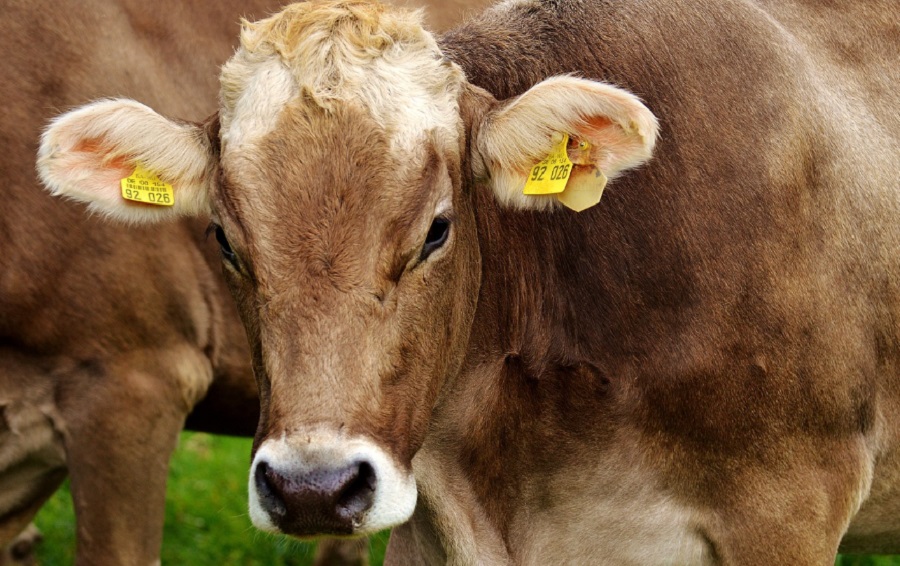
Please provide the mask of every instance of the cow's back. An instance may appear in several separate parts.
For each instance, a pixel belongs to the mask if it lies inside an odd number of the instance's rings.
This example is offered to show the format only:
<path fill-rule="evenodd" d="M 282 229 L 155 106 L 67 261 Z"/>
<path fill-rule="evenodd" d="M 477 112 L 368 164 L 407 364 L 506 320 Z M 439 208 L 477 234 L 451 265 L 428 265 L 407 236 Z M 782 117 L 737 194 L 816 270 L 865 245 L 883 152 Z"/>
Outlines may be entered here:
<path fill-rule="evenodd" d="M 832 329 L 828 347 L 848 363 L 834 371 L 835 391 L 849 396 L 834 401 L 858 408 L 857 424 L 866 446 L 868 467 L 862 479 L 865 500 L 842 541 L 844 551 L 897 552 L 900 547 L 900 423 L 900 251 L 900 231 L 896 222 L 900 212 L 900 106 L 897 91 L 900 86 L 900 13 L 896 2 L 803 2 L 791 3 L 765 2 L 765 8 L 785 29 L 789 45 L 804 63 L 797 75 L 808 86 L 803 98 L 816 121 L 804 133 L 812 139 L 813 156 L 800 166 L 790 163 L 793 153 L 786 151 L 782 165 L 785 172 L 802 171 L 808 179 L 815 211 L 822 216 L 816 226 L 822 246 L 810 259 L 812 277 L 832 279 L 823 284 L 834 306 L 825 318 Z"/>

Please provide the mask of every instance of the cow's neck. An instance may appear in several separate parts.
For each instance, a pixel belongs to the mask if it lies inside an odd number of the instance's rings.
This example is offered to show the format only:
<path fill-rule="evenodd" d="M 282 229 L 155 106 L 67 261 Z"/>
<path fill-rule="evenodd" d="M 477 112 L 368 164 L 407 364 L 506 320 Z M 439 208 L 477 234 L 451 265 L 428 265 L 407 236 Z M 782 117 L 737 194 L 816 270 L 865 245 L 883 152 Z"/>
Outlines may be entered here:
<path fill-rule="evenodd" d="M 414 461 L 420 499 L 413 520 L 393 531 L 389 556 L 401 563 L 415 555 L 417 563 L 434 564 L 514 563 L 514 536 L 509 529 L 524 491 L 531 490 L 532 478 L 548 477 L 541 467 L 542 456 L 559 449 L 589 421 L 571 417 L 565 406 L 569 393 L 557 386 L 578 378 L 575 394 L 590 399 L 607 386 L 606 377 L 578 348 L 585 339 L 578 323 L 603 300 L 599 297 L 571 297 L 563 282 L 572 278 L 593 277 L 592 253 L 578 259 L 580 242 L 573 240 L 573 232 L 589 239 L 590 222 L 572 222 L 572 213 L 562 211 L 552 214 L 505 211 L 499 208 L 488 186 L 481 186 L 475 201 L 482 266 L 482 283 L 468 354 L 461 372 L 445 386 L 433 415 L 431 432 Z M 481 35 L 492 36 L 491 30 L 472 24 L 442 38 L 442 47 L 447 55 L 461 65 L 472 83 L 486 88 L 500 99 L 518 94 L 549 73 L 541 51 L 523 52 L 513 47 L 485 59 L 471 46 L 481 44 Z M 496 74 L 515 71 L 516 80 L 491 81 Z M 531 30 L 520 38 L 522 46 L 536 45 L 526 37 Z M 505 30 L 515 44 L 515 30 Z M 565 460 L 556 453 L 545 460 Z M 564 429 L 554 423 L 569 423 Z"/>
<path fill-rule="evenodd" d="M 619 484 L 622 493 L 598 495 L 598 510 L 570 520 L 592 522 L 605 504 L 614 507 L 623 497 L 638 504 L 655 504 L 657 495 L 644 489 L 650 479 L 636 472 L 645 468 L 642 458 L 637 442 L 621 440 L 630 433 L 623 425 L 636 411 L 630 390 L 635 386 L 633 360 L 649 347 L 644 338 L 653 334 L 635 330 L 653 322 L 633 318 L 632 307 L 646 295 L 661 295 L 655 287 L 636 288 L 632 271 L 635 244 L 650 240 L 667 213 L 657 200 L 648 200 L 643 189 L 654 185 L 634 174 L 617 180 L 598 206 L 580 214 L 561 209 L 551 213 L 501 210 L 488 187 L 478 187 L 475 205 L 482 262 L 482 284 L 467 357 L 461 373 L 446 385 L 432 419 L 432 430 L 414 463 L 421 499 L 412 522 L 397 530 L 392 545 L 438 563 L 519 563 L 536 530 L 552 531 L 552 525 L 536 525 L 519 511 L 566 507 L 559 497 L 579 497 Z M 476 21 L 442 38 L 442 50 L 462 67 L 470 81 L 502 99 L 519 94 L 544 77 L 576 70 L 558 65 L 595 66 L 590 76 L 600 78 L 605 74 L 596 62 L 574 61 L 575 48 L 559 59 L 531 39 L 537 20 L 528 25 Z M 653 266 L 656 252 L 652 246 L 641 246 L 640 262 Z M 670 301 L 682 300 L 685 294 L 664 290 Z M 555 42 L 578 44 L 577 33 Z M 580 525 L 566 524 L 564 530 L 577 534 Z M 490 57 L 478 47 L 492 44 Z M 506 37 L 502 46 L 489 38 Z M 518 16 L 533 17 L 525 10 Z"/>
<path fill-rule="evenodd" d="M 395 539 L 418 545 L 417 557 L 432 556 L 436 563 L 504 563 L 519 534 L 510 531 L 524 498 L 541 497 L 534 489 L 552 474 L 542 462 L 555 462 L 554 467 L 564 465 L 590 443 L 597 447 L 597 435 L 603 435 L 604 400 L 609 383 L 607 372 L 596 351 L 589 351 L 585 344 L 597 344 L 609 303 L 604 296 L 581 297 L 564 282 L 597 277 L 602 266 L 593 250 L 591 228 L 597 222 L 564 210 L 552 214 L 501 211 L 486 190 L 476 204 L 483 266 L 482 285 L 468 355 L 461 373 L 448 384 L 434 413 L 432 432 L 415 461 L 421 501 L 415 518 Z"/>

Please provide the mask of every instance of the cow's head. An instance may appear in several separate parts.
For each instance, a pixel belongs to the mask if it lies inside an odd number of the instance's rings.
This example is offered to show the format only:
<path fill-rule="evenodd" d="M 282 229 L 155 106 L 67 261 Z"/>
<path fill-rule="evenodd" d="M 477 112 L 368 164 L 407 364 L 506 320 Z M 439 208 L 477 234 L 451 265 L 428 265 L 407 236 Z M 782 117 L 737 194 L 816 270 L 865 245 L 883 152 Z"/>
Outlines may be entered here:
<path fill-rule="evenodd" d="M 648 159 L 657 134 L 654 117 L 633 95 L 608 85 L 570 77 L 548 79 L 513 100 L 499 101 L 469 84 L 459 67 L 445 59 L 432 36 L 421 27 L 418 14 L 353 0 L 300 3 L 265 21 L 244 25 L 240 48 L 222 70 L 219 116 L 203 126 L 171 120 L 134 101 L 107 99 L 56 118 L 44 134 L 39 156 L 40 175 L 52 192 L 87 202 L 91 209 L 126 221 L 151 222 L 181 215 L 209 215 L 222 249 L 224 270 L 251 340 L 262 405 L 249 486 L 251 516 L 258 527 L 297 535 L 366 534 L 403 522 L 411 515 L 418 497 L 411 463 L 426 434 L 432 409 L 445 382 L 456 374 L 464 357 L 478 297 L 481 262 L 474 208 L 475 192 L 492 190 L 502 206 L 551 210 L 558 205 L 552 197 L 523 196 L 522 188 L 532 166 L 546 156 L 563 132 L 571 136 L 570 152 L 582 173 L 598 169 L 611 176 Z M 120 183 L 139 164 L 173 186 L 174 206 L 133 203 L 122 199 Z"/>

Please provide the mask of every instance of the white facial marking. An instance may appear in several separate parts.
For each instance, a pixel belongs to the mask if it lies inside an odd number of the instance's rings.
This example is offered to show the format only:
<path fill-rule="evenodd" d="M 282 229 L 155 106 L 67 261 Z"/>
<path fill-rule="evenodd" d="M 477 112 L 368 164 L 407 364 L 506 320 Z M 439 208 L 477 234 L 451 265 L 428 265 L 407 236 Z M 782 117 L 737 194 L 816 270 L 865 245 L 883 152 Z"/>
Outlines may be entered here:
<path fill-rule="evenodd" d="M 274 130 L 279 116 L 286 104 L 298 94 L 297 86 L 290 72 L 277 56 L 271 55 L 259 57 L 240 51 L 223 67 L 223 75 L 228 74 L 235 83 L 235 90 L 230 93 L 234 97 L 232 108 L 227 103 L 220 116 L 223 153 L 238 151 L 257 142 L 267 134 Z M 223 94 L 224 99 L 228 99 L 228 94 Z"/>
<path fill-rule="evenodd" d="M 440 73 L 440 63 L 432 53 L 417 51 L 405 51 L 397 47 L 391 57 L 376 59 L 366 68 L 349 67 L 342 69 L 344 80 L 339 96 L 343 99 L 354 101 L 368 110 L 377 123 L 383 126 L 390 136 L 392 150 L 409 151 L 420 145 L 425 132 L 434 131 L 455 134 L 457 125 L 460 120 L 455 85 L 450 80 L 453 74 L 447 69 Z M 435 84 L 447 86 L 436 89 Z"/>
<path fill-rule="evenodd" d="M 222 71 L 222 111 L 223 147 L 252 142 L 271 131 L 283 106 L 305 91 L 320 105 L 351 104 L 366 111 L 387 133 L 393 149 L 406 150 L 416 147 L 429 132 L 445 132 L 456 137 L 460 119 L 457 99 L 464 77 L 458 67 L 445 61 L 433 37 L 421 27 L 421 14 L 374 6 L 366 9 L 324 5 L 295 4 L 269 19 L 245 26 L 242 32 L 242 46 Z"/>

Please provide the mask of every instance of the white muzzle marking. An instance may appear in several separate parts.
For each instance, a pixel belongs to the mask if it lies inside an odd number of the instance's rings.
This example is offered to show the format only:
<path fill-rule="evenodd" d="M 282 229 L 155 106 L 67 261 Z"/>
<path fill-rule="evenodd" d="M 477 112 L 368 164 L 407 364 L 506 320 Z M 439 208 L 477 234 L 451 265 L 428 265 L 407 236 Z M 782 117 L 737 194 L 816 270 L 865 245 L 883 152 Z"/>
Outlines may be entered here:
<path fill-rule="evenodd" d="M 401 524 L 410 518 L 416 505 L 417 491 L 414 473 L 401 470 L 390 456 L 370 439 L 363 437 L 344 437 L 330 431 L 320 429 L 313 432 L 298 432 L 276 439 L 265 440 L 257 452 L 251 466 L 248 490 L 250 516 L 254 525 L 261 530 L 272 532 L 282 532 L 266 494 L 261 494 L 257 478 L 258 467 L 262 464 L 288 481 L 299 483 L 304 482 L 315 485 L 323 470 L 339 470 L 362 462 L 369 466 L 374 477 L 374 487 L 371 505 L 352 521 L 352 535 L 368 535 Z M 334 534 L 326 531 L 317 534 Z"/>

